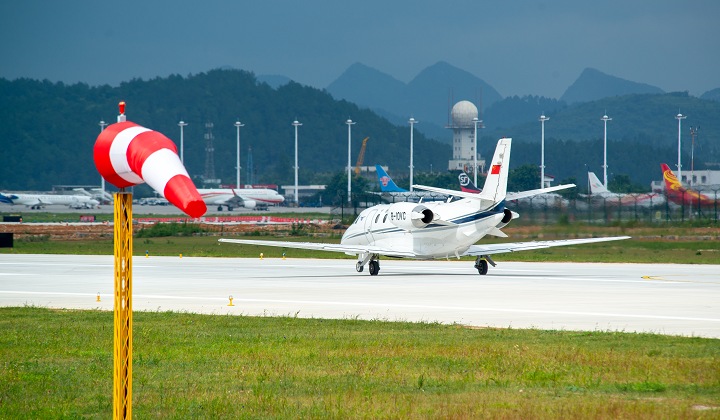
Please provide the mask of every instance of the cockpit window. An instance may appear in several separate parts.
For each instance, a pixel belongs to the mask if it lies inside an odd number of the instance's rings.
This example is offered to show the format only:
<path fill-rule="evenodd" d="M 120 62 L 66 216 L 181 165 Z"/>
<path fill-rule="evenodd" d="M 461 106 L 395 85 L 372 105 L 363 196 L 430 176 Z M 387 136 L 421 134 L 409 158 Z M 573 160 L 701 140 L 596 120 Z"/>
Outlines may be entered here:
<path fill-rule="evenodd" d="M 374 223 L 377 223 L 379 219 L 380 214 L 378 214 L 375 219 Z"/>
<path fill-rule="evenodd" d="M 385 223 L 387 218 L 387 212 L 386 212 L 383 218 L 383 223 Z"/>

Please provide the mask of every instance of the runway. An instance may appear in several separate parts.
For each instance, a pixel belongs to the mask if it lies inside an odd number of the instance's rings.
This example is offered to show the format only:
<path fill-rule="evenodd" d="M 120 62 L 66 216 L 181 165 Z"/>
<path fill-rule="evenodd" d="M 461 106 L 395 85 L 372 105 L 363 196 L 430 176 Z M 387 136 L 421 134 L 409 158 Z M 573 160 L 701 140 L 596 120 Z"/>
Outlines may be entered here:
<path fill-rule="evenodd" d="M 471 326 L 582 330 L 615 330 L 703 336 L 720 338 L 720 267 L 707 265 L 558 263 L 500 263 L 485 276 L 479 276 L 470 261 L 396 261 L 383 259 L 379 276 L 355 272 L 353 260 L 188 258 L 170 257 L 134 257 L 133 310 L 178 310 L 216 314 L 279 315 L 330 318 L 355 317 L 366 319 L 454 322 Z M 1 255 L 0 260 L 0 307 L 30 304 L 55 308 L 113 309 L 113 258 L 108 256 L 47 255 Z M 232 294 L 234 306 L 227 306 Z"/>

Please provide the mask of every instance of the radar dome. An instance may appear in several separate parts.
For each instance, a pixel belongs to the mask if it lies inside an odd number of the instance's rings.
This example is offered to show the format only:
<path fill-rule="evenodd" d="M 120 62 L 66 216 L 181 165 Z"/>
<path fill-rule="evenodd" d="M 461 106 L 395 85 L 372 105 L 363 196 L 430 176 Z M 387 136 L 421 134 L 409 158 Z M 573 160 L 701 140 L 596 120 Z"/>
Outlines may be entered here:
<path fill-rule="evenodd" d="M 476 106 L 472 103 L 468 101 L 460 101 L 453 106 L 451 113 L 452 119 L 455 125 L 460 126 L 473 126 L 473 119 L 478 117 L 478 111 Z"/>

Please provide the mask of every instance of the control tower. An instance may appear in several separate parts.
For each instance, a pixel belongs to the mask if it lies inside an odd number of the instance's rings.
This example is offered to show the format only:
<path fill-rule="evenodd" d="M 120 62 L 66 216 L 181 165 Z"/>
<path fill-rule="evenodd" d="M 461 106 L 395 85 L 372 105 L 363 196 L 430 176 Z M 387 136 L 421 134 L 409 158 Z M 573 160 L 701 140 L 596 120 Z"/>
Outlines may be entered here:
<path fill-rule="evenodd" d="M 453 130 L 453 159 L 449 161 L 448 170 L 461 170 L 471 174 L 475 171 L 474 164 L 474 153 L 478 153 L 474 148 L 474 134 L 475 128 L 473 120 L 478 117 L 478 111 L 476 106 L 472 102 L 466 101 L 460 101 L 453 106 L 451 114 L 453 124 L 444 127 Z M 480 174 L 485 172 L 485 161 L 479 153 L 477 157 L 478 170 Z M 483 123 L 478 123 L 478 129 L 484 128 Z"/>

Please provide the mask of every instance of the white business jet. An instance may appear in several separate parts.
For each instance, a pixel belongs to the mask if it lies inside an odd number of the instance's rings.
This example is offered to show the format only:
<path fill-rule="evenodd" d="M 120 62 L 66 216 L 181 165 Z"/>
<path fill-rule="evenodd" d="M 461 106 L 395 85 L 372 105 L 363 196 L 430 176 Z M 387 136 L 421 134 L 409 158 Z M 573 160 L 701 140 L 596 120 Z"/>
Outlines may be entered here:
<path fill-rule="evenodd" d="M 340 244 L 223 239 L 218 241 L 245 244 L 342 252 L 359 257 L 355 269 L 361 273 L 365 265 L 369 266 L 370 275 L 377 275 L 380 269 L 379 256 L 428 260 L 433 259 L 468 256 L 477 256 L 475 266 L 481 275 L 487 274 L 489 265 L 496 265 L 489 255 L 493 254 L 624 239 L 629 237 L 596 238 L 533 242 L 474 245 L 477 241 L 487 235 L 507 237 L 500 229 L 520 215 L 505 208 L 505 200 L 513 200 L 572 187 L 572 184 L 515 193 L 506 193 L 511 145 L 511 139 L 501 139 L 498 143 L 486 181 L 481 193 L 460 192 L 416 185 L 415 188 L 451 195 L 462 199 L 452 202 L 412 203 L 407 202 L 377 205 L 364 210 L 344 234 Z"/>
<path fill-rule="evenodd" d="M 41 209 L 48 205 L 64 205 L 78 208 L 82 206 L 92 208 L 98 205 L 98 201 L 87 195 L 71 195 L 49 194 L 32 194 L 10 193 L 0 193 L 0 203 L 12 205 L 24 205 L 33 209 Z"/>
<path fill-rule="evenodd" d="M 236 207 L 254 208 L 260 206 L 267 206 L 270 204 L 278 204 L 284 201 L 284 197 L 272 189 L 247 188 L 243 189 L 197 189 L 206 204 L 209 206 L 217 205 L 218 212 L 222 210 L 222 206 L 225 206 L 231 211 Z"/>

